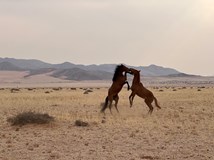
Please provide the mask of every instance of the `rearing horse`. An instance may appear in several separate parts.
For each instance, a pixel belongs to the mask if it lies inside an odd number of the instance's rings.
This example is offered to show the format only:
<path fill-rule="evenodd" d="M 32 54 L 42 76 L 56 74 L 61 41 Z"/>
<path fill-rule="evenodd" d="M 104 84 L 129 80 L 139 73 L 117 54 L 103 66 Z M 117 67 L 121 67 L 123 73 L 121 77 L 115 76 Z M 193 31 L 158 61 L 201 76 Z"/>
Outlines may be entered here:
<path fill-rule="evenodd" d="M 132 92 L 130 96 L 129 95 L 130 107 L 132 107 L 133 103 L 134 96 L 137 95 L 142 98 L 145 99 L 145 102 L 149 108 L 149 113 L 151 114 L 153 110 L 153 108 L 152 104 L 153 100 L 155 100 L 155 104 L 160 110 L 161 108 L 158 104 L 157 100 L 154 96 L 152 92 L 144 87 L 142 83 L 140 81 L 140 69 L 139 71 L 132 68 L 130 68 L 130 74 L 134 75 L 134 78 L 133 79 L 131 88 Z"/>
<path fill-rule="evenodd" d="M 117 65 L 115 70 L 114 75 L 112 80 L 113 82 L 111 86 L 108 91 L 108 95 L 105 100 L 105 102 L 101 110 L 101 112 L 104 112 L 107 107 L 109 106 L 110 111 L 112 114 L 111 109 L 111 108 L 113 100 L 115 101 L 115 107 L 118 113 L 119 113 L 117 106 L 119 99 L 118 93 L 120 92 L 124 84 L 127 84 L 128 86 L 128 91 L 130 88 L 129 84 L 127 80 L 127 76 L 126 74 L 129 73 L 129 68 L 128 68 L 122 64 L 121 65 Z M 125 72 L 125 75 L 124 73 Z"/>

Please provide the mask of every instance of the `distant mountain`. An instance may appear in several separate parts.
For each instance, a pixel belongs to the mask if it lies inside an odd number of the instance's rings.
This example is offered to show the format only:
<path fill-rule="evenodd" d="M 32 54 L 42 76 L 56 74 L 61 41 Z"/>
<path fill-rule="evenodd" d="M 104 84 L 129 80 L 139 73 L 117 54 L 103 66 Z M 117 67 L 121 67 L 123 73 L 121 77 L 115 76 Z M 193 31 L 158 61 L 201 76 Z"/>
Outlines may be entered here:
<path fill-rule="evenodd" d="M 101 80 L 110 79 L 112 78 L 112 74 L 108 72 L 100 71 L 89 71 L 78 68 L 73 68 L 69 69 L 59 69 L 53 72 L 52 76 L 59 78 L 70 80 Z"/>
<path fill-rule="evenodd" d="M 13 64 L 9 62 L 0 62 L 0 70 L 3 71 L 22 71 L 25 70 L 21 68 L 16 66 Z"/>
<path fill-rule="evenodd" d="M 77 65 L 69 62 L 65 62 L 61 64 L 53 64 L 52 67 L 55 68 L 60 69 L 64 69 L 77 68 L 81 68 L 85 66 L 81 65 Z"/>
<path fill-rule="evenodd" d="M 179 74 L 174 74 L 166 75 L 166 77 L 202 77 L 199 75 L 194 75 L 182 73 L 177 73 Z"/>
<path fill-rule="evenodd" d="M 0 63 L 3 62 L 9 62 L 14 65 L 20 68 L 26 69 L 27 70 L 34 69 L 47 68 L 51 68 L 52 66 L 52 64 L 46 63 L 39 60 L 29 59 L 30 60 L 25 59 L 21 59 L 7 58 L 0 58 Z"/>
<path fill-rule="evenodd" d="M 94 64 L 90 65 L 74 64 L 69 62 L 65 62 L 61 64 L 52 64 L 48 63 L 38 60 L 31 59 L 31 60 L 24 59 L 4 58 L 0 58 L 0 70 L 15 71 L 20 71 L 25 70 L 29 71 L 29 75 L 26 76 L 31 76 L 41 74 L 47 74 L 47 73 L 51 76 L 64 79 L 75 80 L 100 80 L 111 79 L 113 75 L 115 68 L 117 64 L 104 64 L 96 65 Z M 155 65 L 145 66 L 130 66 L 126 65 L 129 67 L 134 68 L 141 70 L 141 75 L 146 76 L 166 76 L 170 75 L 179 76 L 188 76 L 188 74 L 184 74 L 174 69 L 170 68 L 166 68 L 159 66 Z"/>
<path fill-rule="evenodd" d="M 154 65 L 149 65 L 151 66 L 141 67 L 136 67 L 141 70 L 142 70 L 142 73 L 141 74 L 148 76 L 163 76 L 170 75 L 174 74 L 174 75 L 182 73 L 174 69 L 170 68 L 165 68 L 160 66 Z"/>
<path fill-rule="evenodd" d="M 98 70 L 99 68 L 100 71 L 104 71 L 112 73 L 115 71 L 115 66 L 116 68 L 117 64 L 102 64 L 98 65 L 92 64 L 94 65 L 89 65 L 87 66 L 88 70 Z"/>
<path fill-rule="evenodd" d="M 29 69 L 29 74 L 24 77 L 29 77 L 35 75 L 44 74 L 49 73 L 55 71 L 55 69 L 53 68 L 40 68 L 42 69 L 30 70 Z"/>

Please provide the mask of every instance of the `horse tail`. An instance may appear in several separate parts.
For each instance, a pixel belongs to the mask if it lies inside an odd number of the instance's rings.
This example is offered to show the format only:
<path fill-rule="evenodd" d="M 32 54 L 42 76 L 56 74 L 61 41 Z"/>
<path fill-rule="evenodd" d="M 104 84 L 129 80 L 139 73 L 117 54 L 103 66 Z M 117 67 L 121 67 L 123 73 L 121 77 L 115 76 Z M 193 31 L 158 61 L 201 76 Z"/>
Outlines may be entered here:
<path fill-rule="evenodd" d="M 160 107 L 156 98 L 157 97 L 154 97 L 155 103 L 156 106 L 160 109 L 162 108 Z"/>
<path fill-rule="evenodd" d="M 105 104 L 103 106 L 101 110 L 101 112 L 104 112 L 108 105 L 108 95 L 105 100 Z"/>

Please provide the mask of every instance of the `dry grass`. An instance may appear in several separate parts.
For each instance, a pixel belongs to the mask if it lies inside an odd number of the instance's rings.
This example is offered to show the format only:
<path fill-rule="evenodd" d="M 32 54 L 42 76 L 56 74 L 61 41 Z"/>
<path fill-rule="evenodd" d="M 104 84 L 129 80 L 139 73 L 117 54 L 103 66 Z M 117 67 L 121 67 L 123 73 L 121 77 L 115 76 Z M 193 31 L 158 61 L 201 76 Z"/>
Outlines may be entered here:
<path fill-rule="evenodd" d="M 74 159 L 99 159 L 103 160 L 110 159 L 115 159 L 120 160 L 127 159 L 129 160 L 148 159 L 160 160 L 173 159 L 201 160 L 214 159 L 214 141 L 213 137 L 214 133 L 214 90 L 212 87 L 206 88 L 201 88 L 199 93 L 197 87 L 188 87 L 179 89 L 175 87 L 176 93 L 170 88 L 165 88 L 163 92 L 159 92 L 160 88 L 149 88 L 157 98 L 162 108 L 160 111 L 156 107 L 151 117 L 147 114 L 148 108 L 140 97 L 135 97 L 133 107 L 129 107 L 128 97 L 130 93 L 125 87 L 120 94 L 120 98 L 118 106 L 120 113 L 119 115 L 113 108 L 113 116 L 106 109 L 106 117 L 99 113 L 100 109 L 100 103 L 104 101 L 107 93 L 107 88 L 94 89 L 90 94 L 83 94 L 83 90 L 78 88 L 72 90 L 69 88 L 63 88 L 59 90 L 54 90 L 51 88 L 37 88 L 32 91 L 27 89 L 21 89 L 15 94 L 10 92 L 10 89 L 0 90 L 0 125 L 1 129 L 0 134 L 1 141 L 0 146 L 0 159 L 5 160 L 14 160 L 18 159 L 27 160 L 34 160 L 53 159 L 67 160 Z M 8 118 L 21 112 L 29 111 L 29 109 L 38 113 L 47 113 L 55 117 L 55 122 L 47 125 L 27 125 L 20 128 L 15 126 L 11 126 L 7 121 Z M 76 120 L 90 124 L 86 127 L 76 127 Z M 47 91 L 54 91 L 49 94 L 44 93 Z"/>
<path fill-rule="evenodd" d="M 54 120 L 54 117 L 51 116 L 46 113 L 45 114 L 32 112 L 33 111 L 28 111 L 26 112 L 20 113 L 15 116 L 8 118 L 7 121 L 11 123 L 13 125 L 17 125 L 22 126 L 28 124 L 45 124 L 49 123 Z"/>

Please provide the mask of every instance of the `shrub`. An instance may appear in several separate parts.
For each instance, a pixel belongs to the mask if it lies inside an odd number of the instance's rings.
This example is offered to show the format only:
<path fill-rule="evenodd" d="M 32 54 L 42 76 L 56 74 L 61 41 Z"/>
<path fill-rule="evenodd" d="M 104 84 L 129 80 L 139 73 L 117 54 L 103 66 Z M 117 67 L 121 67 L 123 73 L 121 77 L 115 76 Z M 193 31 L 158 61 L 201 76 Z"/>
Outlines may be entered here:
<path fill-rule="evenodd" d="M 10 90 L 12 94 L 13 93 L 20 91 L 21 90 L 17 88 L 13 88 Z"/>
<path fill-rule="evenodd" d="M 52 88 L 52 90 L 57 91 L 62 90 L 62 88 L 60 87 L 58 88 Z"/>
<path fill-rule="evenodd" d="M 87 89 L 89 90 L 85 90 L 83 94 L 87 94 L 91 92 L 93 92 L 93 90 Z"/>
<path fill-rule="evenodd" d="M 90 92 L 86 91 L 82 94 L 88 94 Z"/>
<path fill-rule="evenodd" d="M 32 124 L 45 124 L 49 123 L 54 120 L 54 117 L 50 116 L 47 114 L 36 113 L 34 112 L 28 111 L 30 112 L 24 112 L 17 115 L 13 117 L 8 118 L 7 121 L 11 123 L 13 125 L 19 125 L 23 126 L 21 125 Z"/>
<path fill-rule="evenodd" d="M 76 120 L 75 122 L 75 126 L 80 126 L 84 127 L 89 125 L 88 122 L 85 122 L 81 120 Z"/>
<path fill-rule="evenodd" d="M 93 92 L 93 90 L 92 89 L 88 89 L 87 92 Z"/>

